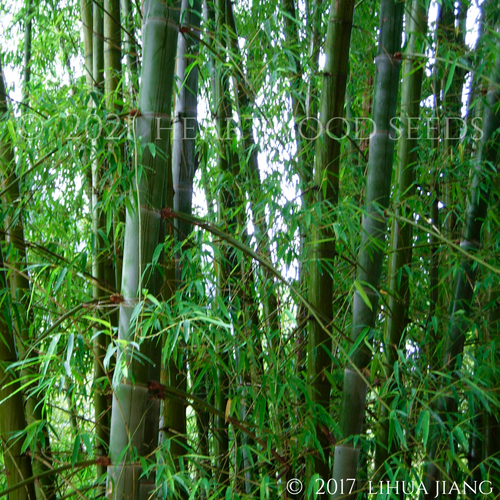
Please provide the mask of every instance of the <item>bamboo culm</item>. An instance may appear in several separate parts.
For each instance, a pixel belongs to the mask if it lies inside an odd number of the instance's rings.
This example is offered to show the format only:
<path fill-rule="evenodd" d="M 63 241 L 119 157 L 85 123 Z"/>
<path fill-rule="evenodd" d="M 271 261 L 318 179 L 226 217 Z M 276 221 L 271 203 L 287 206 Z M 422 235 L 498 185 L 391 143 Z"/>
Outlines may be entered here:
<path fill-rule="evenodd" d="M 335 446 L 333 477 L 338 481 L 356 477 L 359 449 L 353 444 L 353 437 L 362 432 L 367 390 L 366 380 L 362 373 L 370 362 L 371 352 L 367 345 L 372 338 L 377 315 L 378 295 L 384 253 L 382 249 L 387 230 L 386 218 L 383 210 L 388 206 L 390 193 L 394 147 L 395 141 L 390 135 L 390 119 L 395 115 L 398 98 L 401 60 L 400 53 L 404 3 L 391 0 L 382 0 L 380 11 L 380 25 L 374 88 L 373 119 L 376 125 L 376 131 L 371 134 L 365 194 L 366 213 L 363 217 L 360 249 L 357 260 L 357 281 L 363 289 L 365 297 L 362 297 L 358 290 L 354 291 L 351 340 L 354 344 L 363 335 L 368 342 L 360 342 L 348 360 L 345 370 L 339 423 L 343 441 Z M 349 498 L 355 498 L 354 492 Z"/>

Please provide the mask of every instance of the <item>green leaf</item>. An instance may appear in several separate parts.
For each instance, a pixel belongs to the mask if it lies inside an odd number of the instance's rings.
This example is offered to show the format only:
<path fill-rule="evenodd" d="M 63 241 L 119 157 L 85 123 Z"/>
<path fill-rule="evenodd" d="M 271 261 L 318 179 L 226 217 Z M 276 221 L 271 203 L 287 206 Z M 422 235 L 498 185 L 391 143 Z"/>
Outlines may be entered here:
<path fill-rule="evenodd" d="M 71 333 L 70 334 L 68 337 L 67 352 L 66 359 L 68 363 L 69 364 L 71 360 L 73 352 L 74 342 L 74 335 L 75 334 Z"/>
<path fill-rule="evenodd" d="M 368 297 L 361 284 L 358 280 L 354 280 L 354 285 L 359 294 L 363 301 L 371 311 L 373 311 L 373 307 Z"/>
<path fill-rule="evenodd" d="M 21 448 L 21 453 L 24 453 L 30 446 L 33 441 L 34 444 L 34 438 L 35 436 L 38 432 L 41 422 L 37 420 L 28 425 L 25 429 L 26 435 L 26 437 Z"/>
<path fill-rule="evenodd" d="M 103 363 L 104 369 L 107 371 L 109 369 L 109 365 L 111 358 L 116 351 L 117 347 L 114 343 L 110 343 L 107 348 L 106 354 L 104 358 Z"/>
<path fill-rule="evenodd" d="M 455 59 L 452 64 L 449 72 L 447 78 L 444 90 L 444 95 L 446 95 L 450 87 L 454 77 L 455 70 L 457 63 L 458 59 Z"/>
<path fill-rule="evenodd" d="M 74 441 L 71 462 L 73 466 L 78 460 L 78 457 L 80 449 L 80 445 L 81 441 L 80 439 L 80 435 L 77 435 Z"/>
<path fill-rule="evenodd" d="M 261 479 L 260 488 L 260 500 L 268 500 L 269 498 L 269 479 L 268 475 L 263 475 L 265 476 Z"/>
<path fill-rule="evenodd" d="M 93 455 L 92 454 L 93 447 L 89 436 L 88 433 L 84 432 L 86 433 L 82 433 L 81 438 L 83 441 L 86 451 L 89 455 Z"/>
<path fill-rule="evenodd" d="M 424 447 L 427 445 L 428 438 L 429 434 L 430 422 L 430 414 L 428 410 L 423 410 L 420 415 L 417 425 L 416 431 L 418 436 L 421 436 Z"/>
<path fill-rule="evenodd" d="M 54 286 L 54 294 L 59 289 L 66 275 L 68 270 L 67 268 L 63 268 L 61 271 L 57 281 L 56 282 Z"/>
<path fill-rule="evenodd" d="M 223 298 L 217 295 L 216 300 L 218 307 L 226 318 L 229 320 L 231 319 L 228 311 L 225 304 Z"/>
<path fill-rule="evenodd" d="M 459 427 L 455 427 L 453 431 L 458 440 L 465 451 L 466 452 L 468 452 L 469 444 L 468 446 L 468 441 L 464 434 L 463 430 Z"/>
<path fill-rule="evenodd" d="M 160 308 L 161 308 L 161 305 L 157 298 L 153 295 L 149 294 L 147 294 L 146 298 L 157 307 Z"/>
<path fill-rule="evenodd" d="M 362 331 L 358 336 L 356 340 L 350 350 L 348 354 L 349 357 L 353 355 L 354 353 L 358 348 L 365 340 L 371 330 L 368 326 L 362 330 Z"/>
<path fill-rule="evenodd" d="M 43 363 L 42 376 L 45 377 L 49 364 L 57 346 L 59 340 L 61 336 L 62 335 L 58 334 L 53 337 L 53 338 L 49 346 L 47 353 L 44 358 L 45 358 Z"/>
<path fill-rule="evenodd" d="M 164 247 L 164 245 L 162 244 L 158 244 L 160 245 L 157 245 L 153 254 L 152 261 L 152 263 L 153 265 L 158 263 L 158 260 L 161 254 Z"/>

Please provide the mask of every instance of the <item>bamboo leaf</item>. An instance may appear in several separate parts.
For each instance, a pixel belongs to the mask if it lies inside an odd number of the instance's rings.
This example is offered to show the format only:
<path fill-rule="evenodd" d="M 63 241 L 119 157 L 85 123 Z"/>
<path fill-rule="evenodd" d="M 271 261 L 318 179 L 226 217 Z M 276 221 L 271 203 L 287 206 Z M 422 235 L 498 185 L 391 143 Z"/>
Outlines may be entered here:
<path fill-rule="evenodd" d="M 66 360 L 69 366 L 73 352 L 74 342 L 74 334 L 72 333 L 69 334 L 68 339 L 67 351 Z"/>
<path fill-rule="evenodd" d="M 373 311 L 373 307 L 368 297 L 361 284 L 358 280 L 354 280 L 354 285 L 359 294 L 363 301 L 371 311 Z"/>
<path fill-rule="evenodd" d="M 371 330 L 369 327 L 367 327 L 363 329 L 361 333 L 357 338 L 350 350 L 348 354 L 350 358 L 357 350 L 361 344 L 365 342 L 365 340 L 368 336 L 368 335 Z"/>
<path fill-rule="evenodd" d="M 417 435 L 421 436 L 424 446 L 428 445 L 427 444 L 429 434 L 430 422 L 430 414 L 428 410 L 423 410 L 420 415 L 417 425 L 416 431 Z"/>
<path fill-rule="evenodd" d="M 36 434 L 38 434 L 41 422 L 39 421 L 34 421 L 26 427 L 23 433 L 26 433 L 26 437 L 21 448 L 21 453 L 24 453 L 32 443 Z"/>
<path fill-rule="evenodd" d="M 161 254 L 164 247 L 163 243 L 156 246 L 156 247 L 152 257 L 152 264 L 154 265 L 158 263 L 158 260 Z"/>
<path fill-rule="evenodd" d="M 262 479 L 260 485 L 260 500 L 268 500 L 269 498 L 269 479 L 268 475 L 265 475 Z"/>
<path fill-rule="evenodd" d="M 80 447 L 81 441 L 79 433 L 74 440 L 73 449 L 71 461 L 71 464 L 74 466 L 78 459 L 79 451 L 80 451 Z"/>
<path fill-rule="evenodd" d="M 466 452 L 468 452 L 469 446 L 468 440 L 467 439 L 464 434 L 463 430 L 459 427 L 454 427 L 453 432 L 456 436 L 461 445 L 465 451 Z"/>
<path fill-rule="evenodd" d="M 56 282 L 54 286 L 54 293 L 56 293 L 62 284 L 65 277 L 68 271 L 68 270 L 66 267 L 62 269 Z"/>
<path fill-rule="evenodd" d="M 111 358 L 116 351 L 117 347 L 114 343 L 110 343 L 107 348 L 105 358 L 104 356 L 103 364 L 105 371 L 109 370 L 110 362 Z"/>
<path fill-rule="evenodd" d="M 444 90 L 444 95 L 446 95 L 453 81 L 455 71 L 458 60 L 459 59 L 455 59 L 452 64 L 448 74 Z"/>
<path fill-rule="evenodd" d="M 59 334 L 55 335 L 50 344 L 44 359 L 42 371 L 42 377 L 45 377 L 48 369 L 48 367 L 52 357 L 53 357 L 59 340 L 61 336 L 62 335 Z"/>
<path fill-rule="evenodd" d="M 93 449 L 91 441 L 89 436 L 88 433 L 85 432 L 81 434 L 81 438 L 83 441 L 86 451 L 89 455 L 92 455 L 92 449 Z"/>
<path fill-rule="evenodd" d="M 183 323 L 183 327 L 184 339 L 186 343 L 188 342 L 190 335 L 190 321 L 186 319 Z"/>

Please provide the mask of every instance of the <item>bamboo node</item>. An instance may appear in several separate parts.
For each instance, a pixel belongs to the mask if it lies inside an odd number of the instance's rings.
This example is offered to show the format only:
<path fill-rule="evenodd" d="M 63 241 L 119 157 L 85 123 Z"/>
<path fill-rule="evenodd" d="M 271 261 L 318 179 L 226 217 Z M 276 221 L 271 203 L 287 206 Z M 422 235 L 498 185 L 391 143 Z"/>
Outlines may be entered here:
<path fill-rule="evenodd" d="M 111 465 L 111 461 L 109 457 L 107 456 L 100 456 L 102 457 L 97 457 L 96 461 L 96 465 L 105 466 L 109 466 Z"/>
<path fill-rule="evenodd" d="M 161 209 L 160 214 L 162 220 L 166 220 L 168 218 L 176 218 L 177 216 L 173 211 L 171 207 L 165 207 Z"/>
<path fill-rule="evenodd" d="M 114 294 L 110 296 L 110 301 L 115 304 L 118 304 L 124 302 L 125 299 L 124 298 L 121 294 Z"/>

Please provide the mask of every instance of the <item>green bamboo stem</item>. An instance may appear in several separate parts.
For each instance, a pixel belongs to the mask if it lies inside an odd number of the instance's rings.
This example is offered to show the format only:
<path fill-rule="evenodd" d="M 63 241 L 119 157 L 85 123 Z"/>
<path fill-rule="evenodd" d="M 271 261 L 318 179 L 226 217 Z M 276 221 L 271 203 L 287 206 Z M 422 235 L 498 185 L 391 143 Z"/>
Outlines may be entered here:
<path fill-rule="evenodd" d="M 297 171 L 300 179 L 299 189 L 302 193 L 302 207 L 306 211 L 311 204 L 310 189 L 313 184 L 313 160 L 314 149 L 311 137 L 312 131 L 307 125 L 309 121 L 303 127 L 303 120 L 309 118 L 306 107 L 307 97 L 303 91 L 302 68 L 300 50 L 300 39 L 297 28 L 295 0 L 283 0 L 282 5 L 283 11 L 287 14 L 284 18 L 284 28 L 285 44 L 289 50 L 290 68 L 295 67 L 295 71 L 289 71 L 290 85 L 289 95 L 292 105 L 292 113 L 294 120 L 294 128 L 297 151 L 296 156 Z M 307 232 L 302 230 L 299 267 L 299 283 L 302 290 L 306 289 L 308 280 L 307 267 L 304 263 L 309 260 L 308 251 L 308 239 Z M 303 364 L 302 360 L 305 359 L 305 349 L 299 348 L 297 356 L 297 365 L 301 371 Z M 300 324 L 306 316 L 304 308 L 299 306 L 296 323 Z M 300 336 L 296 341 L 302 345 Z"/>
<path fill-rule="evenodd" d="M 198 89 L 198 66 L 193 66 L 187 74 L 187 70 L 198 55 L 198 42 L 196 38 L 190 36 L 190 32 L 196 33 L 199 29 L 201 18 L 201 0 L 194 0 L 192 6 L 184 0 L 182 8 L 183 32 L 179 34 L 177 53 L 177 66 L 176 70 L 178 81 L 180 86 L 176 100 L 175 115 L 173 130 L 172 168 L 174 192 L 173 204 L 174 210 L 191 215 L 192 211 L 193 181 L 198 162 L 196 157 L 197 113 Z M 181 241 L 185 240 L 191 231 L 191 225 L 179 219 L 174 222 L 177 233 L 176 237 Z M 177 269 L 177 280 L 180 280 L 181 269 Z"/>
<path fill-rule="evenodd" d="M 121 44 L 120 5 L 120 0 L 104 0 L 103 33 L 103 66 L 105 77 L 105 92 L 107 109 L 118 114 L 122 112 L 121 97 L 119 90 L 122 73 L 121 60 L 122 55 Z"/>
<path fill-rule="evenodd" d="M 468 205 L 464 233 L 460 247 L 472 255 L 479 250 L 481 242 L 481 231 L 487 212 L 492 181 L 490 177 L 490 165 L 496 162 L 498 151 L 497 141 L 491 139 L 500 125 L 500 114 L 498 106 L 500 95 L 497 87 L 500 80 L 500 59 L 498 59 L 491 78 L 492 84 L 487 94 L 484 112 L 481 144 L 473 173 L 470 198 Z M 461 367 L 463 350 L 468 329 L 468 319 L 471 312 L 477 269 L 473 262 L 472 258 L 463 258 L 460 263 L 460 267 L 455 279 L 454 293 L 450 309 L 450 317 L 441 371 L 454 373 L 455 369 Z M 424 469 L 425 486 L 428 492 L 427 498 L 433 498 L 436 493 L 436 485 L 441 475 L 437 463 L 440 440 L 439 436 L 441 424 L 436 421 L 432 424 L 428 446 L 428 462 Z M 444 422 L 448 419 L 453 420 L 453 414 L 457 411 L 458 403 L 454 397 L 446 397 L 439 398 L 435 406 L 435 411 L 443 416 Z M 450 383 L 443 380 L 443 385 Z"/>
<path fill-rule="evenodd" d="M 93 33 L 92 35 L 93 27 L 93 6 L 92 0 L 81 0 L 80 6 L 83 36 L 86 85 L 89 90 L 92 90 L 94 81 L 93 78 Z"/>
<path fill-rule="evenodd" d="M 211 415 L 201 407 L 196 410 L 196 421 L 198 433 L 198 447 L 200 455 L 205 457 L 202 461 L 202 465 L 203 469 L 200 470 L 200 475 L 205 476 L 211 476 L 211 467 L 209 455 L 210 453 L 210 441 Z M 202 169 L 201 174 L 201 183 L 205 192 L 205 197 L 207 201 L 208 215 L 210 220 L 215 221 L 215 216 L 213 205 L 209 202 L 215 198 L 211 193 L 211 186 L 207 169 Z M 213 21 L 210 15 L 206 0 L 202 1 L 203 19 L 204 25 L 208 25 L 210 29 L 204 30 L 203 39 L 205 47 L 210 47 L 213 41 L 210 30 Z M 213 90 L 215 87 L 213 54 L 209 51 L 208 58 L 208 69 L 210 76 L 210 86 Z M 203 398 L 208 398 L 210 383 L 206 375 L 204 381 L 200 383 L 200 388 L 198 395 Z M 197 379 L 199 375 L 194 372 L 193 380 Z"/>
<path fill-rule="evenodd" d="M 32 40 L 33 9 L 33 0 L 26 0 L 26 11 L 25 34 L 25 39 L 23 73 L 24 71 L 23 80 L 23 102 L 27 103 L 29 99 L 29 86 L 31 79 L 31 62 Z"/>
<path fill-rule="evenodd" d="M 380 11 L 380 26 L 378 48 L 376 59 L 376 76 L 374 88 L 373 119 L 376 125 L 376 129 L 371 136 L 365 196 L 366 213 L 363 218 L 361 241 L 357 262 L 357 281 L 364 291 L 364 299 L 357 289 L 354 293 L 351 339 L 355 343 L 361 335 L 367 335 L 368 341 L 372 338 L 378 311 L 378 293 L 384 253 L 383 248 L 386 231 L 386 219 L 382 211 L 388 206 L 390 193 L 394 145 L 394 141 L 389 132 L 390 119 L 395 115 L 398 97 L 399 78 L 401 59 L 398 55 L 401 49 L 401 37 L 404 4 L 393 0 L 382 0 Z M 372 353 L 362 341 L 350 358 L 345 369 L 342 402 L 340 412 L 340 425 L 343 441 L 335 447 L 334 471 L 332 476 L 338 481 L 356 477 L 359 448 L 353 444 L 352 437 L 361 434 L 364 418 L 367 386 L 364 378 L 359 374 L 368 366 Z"/>
<path fill-rule="evenodd" d="M 92 60 L 92 73 L 95 90 L 103 92 L 104 76 L 104 25 L 103 4 L 103 0 L 92 0 L 92 5 L 93 11 L 92 18 L 93 22 L 92 41 L 93 45 Z"/>
<path fill-rule="evenodd" d="M 122 75 L 121 52 L 120 0 L 105 0 L 105 10 L 103 26 L 104 40 L 104 56 L 105 86 L 106 106 L 108 111 L 119 116 L 122 112 L 122 95 L 120 87 Z M 121 260 L 118 254 L 120 244 L 115 236 L 115 230 L 119 220 L 124 218 L 124 209 L 120 206 L 114 216 L 109 238 L 113 242 L 111 246 L 112 250 L 103 246 L 100 250 L 104 252 L 104 281 L 108 290 L 114 290 L 118 288 L 117 284 L 121 275 Z M 110 313 L 110 321 L 113 327 L 118 327 L 118 313 Z M 124 147 L 119 143 L 116 147 L 118 159 L 122 159 L 124 155 Z M 100 208 L 101 230 L 105 233 L 105 215 Z M 104 347 L 107 348 L 109 339 L 106 335 L 104 339 Z M 96 186 L 100 186 L 102 180 L 98 179 Z"/>
<path fill-rule="evenodd" d="M 292 115 L 294 119 L 294 127 L 297 146 L 297 169 L 301 182 L 301 186 L 303 191 L 310 186 L 312 179 L 312 154 L 313 150 L 310 141 L 306 141 L 308 129 L 302 126 L 304 118 L 306 118 L 305 100 L 305 94 L 303 87 L 300 41 L 297 25 L 295 0 L 282 0 L 282 6 L 283 10 L 287 15 L 283 16 L 285 43 L 289 51 L 290 65 L 291 69 L 289 73 L 290 83 L 290 96 L 292 104 Z"/>
<path fill-rule="evenodd" d="M 220 223 L 227 219 L 229 211 L 233 210 L 236 197 L 230 186 L 230 180 L 232 176 L 231 154 L 229 141 L 230 119 L 233 115 L 229 98 L 229 83 L 227 69 L 219 64 L 216 68 L 214 96 L 214 103 L 216 111 L 216 123 L 219 141 L 218 169 L 224 180 L 219 191 L 218 202 L 218 219 Z M 228 487 L 230 482 L 229 469 L 229 434 L 227 420 L 219 415 L 214 418 L 216 433 L 214 440 L 214 448 L 219 486 Z M 235 254 L 228 251 L 227 247 L 221 247 L 221 258 L 217 268 L 217 292 L 223 300 L 229 301 L 230 295 L 229 278 L 232 270 L 238 265 L 234 258 Z M 218 380 L 215 393 L 216 405 L 219 410 L 224 412 L 227 406 L 229 386 L 229 376 L 226 368 L 229 364 L 229 354 L 222 344 L 219 353 L 221 368 L 218 369 Z M 216 40 L 220 51 L 220 56 L 224 58 L 227 42 L 225 34 L 226 18 L 226 0 L 217 0 L 215 7 Z M 229 228 L 235 228 L 235 220 L 231 215 L 227 223 Z"/>
<path fill-rule="evenodd" d="M 179 399 L 166 396 L 164 401 L 161 418 L 162 420 L 161 441 L 169 440 L 169 455 L 167 461 L 173 470 L 181 471 L 181 457 L 187 453 L 186 405 Z M 187 387 L 185 357 L 179 340 L 175 360 L 173 355 L 162 364 L 161 379 L 163 384 L 177 390 L 186 391 Z M 181 276 L 177 258 L 174 262 L 167 260 L 164 271 L 164 284 L 161 295 L 164 302 L 172 302 L 181 284 L 177 280 L 177 276 Z M 168 175 L 166 197 L 166 207 L 174 206 L 173 174 L 173 153 L 168 160 Z M 177 492 L 180 498 L 187 498 L 187 492 L 181 490 Z M 175 240 L 177 234 L 169 224 L 169 232 Z M 181 17 L 183 14 L 182 9 L 188 7 L 183 0 L 181 7 Z M 179 47 L 177 47 L 177 56 L 179 59 Z"/>
<path fill-rule="evenodd" d="M 103 331 L 102 326 L 97 324 L 94 328 L 93 343 L 94 367 L 94 409 L 96 426 L 95 431 L 96 437 L 95 450 L 96 456 L 106 456 L 109 444 L 109 404 L 107 395 L 108 385 L 107 375 L 104 369 L 103 362 L 109 341 L 107 333 Z M 101 191 L 103 187 L 101 182 L 102 168 L 102 159 L 97 156 L 97 145 L 94 140 L 93 149 L 94 156 L 92 163 L 92 218 L 94 242 L 94 248 L 92 264 L 93 275 L 96 280 L 93 284 L 93 299 L 97 301 L 102 300 L 106 297 L 105 274 L 106 259 L 105 254 L 106 243 L 103 236 L 106 225 L 105 215 L 101 206 Z M 92 80 L 96 88 L 104 92 L 105 61 L 104 42 L 105 35 L 104 30 L 104 17 L 102 9 L 102 0 L 93 4 L 92 72 Z M 106 471 L 106 467 L 102 465 L 97 465 L 97 477 L 100 478 Z M 93 102 L 94 106 L 98 107 L 97 103 Z"/>
<path fill-rule="evenodd" d="M 182 1 L 181 19 L 185 31 L 179 34 L 177 49 L 177 61 L 176 74 L 180 86 L 176 99 L 173 135 L 172 164 L 173 190 L 173 208 L 181 213 L 192 214 L 193 181 L 198 164 L 196 152 L 198 85 L 199 72 L 197 64 L 187 74 L 187 68 L 193 63 L 199 52 L 198 38 L 189 35 L 199 30 L 202 16 L 202 0 L 194 0 L 191 6 L 187 0 Z M 163 415 L 165 427 L 173 430 L 168 437 L 172 438 L 171 451 L 174 456 L 185 455 L 187 448 L 186 437 L 186 417 L 185 406 L 172 398 L 166 401 Z M 168 385 L 180 389 L 186 388 L 187 384 L 185 373 L 186 368 L 183 355 L 179 353 L 178 360 L 179 368 L 174 361 L 169 361 Z M 208 456 L 208 438 L 209 424 L 206 413 L 198 412 L 196 416 L 200 447 L 200 451 L 203 456 Z M 186 241 L 192 229 L 192 225 L 179 219 L 174 222 L 175 232 L 173 237 L 180 241 Z M 182 289 L 182 269 L 178 263 L 181 261 L 177 258 L 171 290 Z"/>
<path fill-rule="evenodd" d="M 10 284 L 12 296 L 12 307 L 13 315 L 16 319 L 15 327 L 19 357 L 24 357 L 30 341 L 30 334 L 29 330 L 30 316 L 29 305 L 31 296 L 29 279 L 23 268 L 27 260 L 26 255 L 26 245 L 22 207 L 20 179 L 17 173 L 12 143 L 7 138 L 0 142 L 0 175 L 2 179 L 2 185 L 6 186 L 2 196 L 2 204 L 8 212 L 4 219 L 4 225 L 7 244 L 11 245 L 16 256 L 11 266 L 14 271 L 10 277 Z M 39 394 L 35 393 L 26 398 L 25 407 L 26 420 L 28 425 L 35 421 L 44 421 L 43 404 Z M 34 462 L 32 466 L 34 474 L 41 474 L 49 468 L 50 456 L 50 441 L 47 426 L 43 425 L 43 431 L 45 443 L 37 442 L 37 452 L 44 457 L 45 462 Z M 36 493 L 37 499 L 46 497 L 50 500 L 55 499 L 55 478 L 50 477 L 37 483 Z M 6 91 L 2 68 L 0 67 L 0 117 L 7 116 L 8 108 L 6 100 Z M 34 368 L 27 368 L 22 370 L 21 374 L 23 378 L 28 379 L 34 374 Z M 25 53 L 25 61 L 31 61 L 31 45 Z M 24 81 L 24 88 L 28 88 L 29 82 Z M 30 76 L 29 70 L 25 75 Z"/>
<path fill-rule="evenodd" d="M 84 61 L 86 83 L 86 87 L 89 93 L 92 92 L 94 83 L 93 76 L 93 36 L 92 32 L 93 28 L 93 13 L 92 0 L 80 0 L 80 11 L 82 26 L 83 39 Z M 92 200 L 92 169 L 87 167 L 85 171 L 87 194 L 89 200 Z M 88 165 L 89 157 L 89 150 L 86 150 L 85 156 L 83 162 Z M 92 105 L 92 100 L 89 98 L 88 105 L 89 109 Z"/>
<path fill-rule="evenodd" d="M 391 253 L 389 267 L 388 314 L 385 325 L 384 340 L 385 344 L 384 355 L 384 378 L 388 382 L 382 387 L 381 396 L 387 404 L 380 406 L 379 421 L 377 432 L 375 469 L 381 475 L 384 471 L 384 465 L 396 450 L 395 442 L 389 447 L 389 434 L 388 411 L 391 406 L 392 397 L 388 396 L 392 391 L 394 363 L 398 360 L 398 353 L 408 321 L 410 302 L 409 278 L 407 270 L 412 261 L 413 227 L 394 217 L 391 232 Z M 413 0 L 408 20 L 406 57 L 403 64 L 403 79 L 401 95 L 401 135 L 398 144 L 396 179 L 396 198 L 398 205 L 396 212 L 411 217 L 411 212 L 407 207 L 407 202 L 415 195 L 415 174 L 418 142 L 416 133 L 412 129 L 412 120 L 419 119 L 424 61 L 414 55 L 425 52 L 421 48 L 427 25 L 427 16 L 425 8 L 421 0 Z"/>
<path fill-rule="evenodd" d="M 322 0 L 314 0 L 309 17 L 312 23 L 309 50 L 309 64 L 312 75 L 316 75 L 319 71 L 319 60 L 321 45 L 321 18 Z M 315 78 L 310 78 L 306 99 L 305 109 L 307 118 L 317 117 L 320 97 L 319 95 L 317 82 Z"/>
<path fill-rule="evenodd" d="M 316 200 L 326 211 L 337 205 L 339 189 L 339 172 L 341 143 L 336 138 L 342 136 L 343 112 L 344 107 L 351 33 L 354 8 L 354 1 L 350 0 L 332 1 L 325 48 L 326 60 L 322 78 L 320 110 L 320 122 L 322 130 L 329 131 L 318 138 L 316 144 L 316 161 L 314 177 Z M 309 268 L 309 301 L 329 323 L 333 320 L 333 285 L 332 264 L 335 253 L 334 233 L 332 227 L 321 229 L 316 225 L 312 230 L 311 247 L 311 262 Z M 312 402 L 322 406 L 327 414 L 329 413 L 330 393 L 330 384 L 324 372 L 330 370 L 332 345 L 330 335 L 314 318 L 309 324 L 308 355 L 308 370 L 309 396 Z M 323 429 L 328 427 L 328 422 L 321 422 L 321 418 L 317 417 L 316 433 L 321 447 L 320 453 L 308 467 L 307 476 L 311 478 L 314 473 L 319 473 L 321 477 L 328 477 L 330 469 L 329 463 L 330 447 L 329 436 Z"/>
<path fill-rule="evenodd" d="M 10 315 L 8 297 L 6 293 L 0 296 L 0 378 L 1 382 L 0 387 L 0 440 L 3 450 L 3 457 L 8 488 L 13 487 L 24 479 L 33 475 L 31 460 L 27 454 L 21 453 L 22 443 L 22 438 L 13 439 L 12 434 L 26 429 L 26 422 L 23 399 L 19 381 L 15 380 L 15 373 L 9 370 L 9 365 L 17 361 L 17 356 L 12 327 L 12 319 Z M 10 500 L 36 500 L 35 486 L 31 483 L 24 488 L 20 488 L 10 494 Z M 0 288 L 7 292 L 7 279 L 5 271 L 0 271 Z M 0 261 L 4 263 L 2 248 L 0 244 Z"/>
<path fill-rule="evenodd" d="M 138 80 L 139 68 L 137 46 L 135 38 L 134 21 L 134 14 L 131 0 L 121 0 L 121 16 L 124 29 L 124 52 L 126 55 L 128 74 L 131 92 L 135 95 L 138 91 Z"/>
<path fill-rule="evenodd" d="M 198 42 L 183 31 L 191 30 L 196 31 L 199 27 L 201 16 L 201 1 L 195 0 L 190 8 L 189 0 L 183 0 L 181 7 L 181 20 L 183 28 L 179 34 L 177 44 L 176 74 L 180 87 L 177 93 L 173 129 L 172 165 L 171 169 L 173 190 L 167 193 L 167 206 L 173 206 L 175 210 L 191 215 L 192 211 L 193 181 L 197 165 L 196 150 L 198 85 L 198 66 L 193 67 L 188 75 L 186 71 L 198 50 Z M 188 449 L 186 439 L 186 408 L 183 402 L 175 398 L 166 397 L 163 409 L 163 424 L 165 438 L 170 440 L 170 452 L 174 462 L 174 467 L 179 469 L 179 457 L 185 455 Z M 176 359 L 171 358 L 167 362 L 164 376 L 166 385 L 183 390 L 187 387 L 185 358 L 182 349 L 178 349 Z M 164 300 L 172 300 L 177 289 L 182 291 L 182 269 L 179 264 L 181 256 L 177 256 L 175 263 L 166 270 L 166 282 Z M 179 219 L 174 221 L 174 229 L 171 233 L 175 241 L 186 241 L 193 226 Z"/>
<path fill-rule="evenodd" d="M 131 323 L 131 316 L 135 306 L 142 301 L 142 289 L 147 288 L 151 295 L 159 297 L 163 283 L 160 273 L 153 268 L 143 276 L 157 246 L 164 239 L 164 224 L 161 217 L 161 209 L 165 207 L 165 195 L 173 186 L 168 186 L 169 170 L 168 152 L 169 144 L 170 116 L 180 8 L 178 1 L 171 5 L 157 0 L 149 0 L 144 3 L 143 32 L 143 56 L 141 85 L 139 99 L 139 114 L 135 124 L 135 138 L 142 146 L 142 158 L 135 165 L 136 190 L 131 196 L 133 210 L 127 210 L 126 216 L 122 284 L 122 294 L 125 300 L 120 305 L 119 338 L 125 341 L 140 341 L 141 354 L 147 357 L 151 362 L 142 362 L 134 358 L 132 348 L 117 361 L 117 366 L 126 362 L 129 376 L 120 378 L 114 392 L 111 421 L 110 452 L 111 465 L 107 468 L 110 479 L 108 497 L 117 500 L 146 500 L 155 488 L 154 472 L 140 478 L 143 469 L 138 461 L 131 461 L 131 452 L 135 448 L 139 457 L 153 453 L 157 445 L 159 421 L 159 403 L 157 398 L 150 398 L 148 382 L 160 380 L 160 353 L 156 339 L 142 339 L 139 323 L 135 328 Z M 149 143 L 154 143 L 155 149 L 150 148 Z"/>
<path fill-rule="evenodd" d="M 455 177 L 457 150 L 460 142 L 457 138 L 460 131 L 460 127 L 457 121 L 453 119 L 442 124 L 443 150 L 445 158 L 443 176 L 444 181 L 442 190 L 446 213 L 444 228 L 446 229 L 448 239 L 459 239 L 457 220 L 458 220 L 454 205 L 456 202 L 453 184 Z M 447 57 L 450 49 L 454 50 L 461 49 L 460 53 L 466 53 L 465 45 L 463 16 L 466 12 L 463 2 L 459 3 L 458 16 L 454 2 L 445 1 L 440 5 L 437 22 L 437 56 Z M 450 117 L 460 117 L 462 103 L 461 99 L 466 71 L 460 66 L 456 64 L 452 82 L 444 96 L 440 101 L 442 116 L 445 120 Z M 448 75 L 444 70 L 443 78 L 439 88 L 445 89 Z"/>

